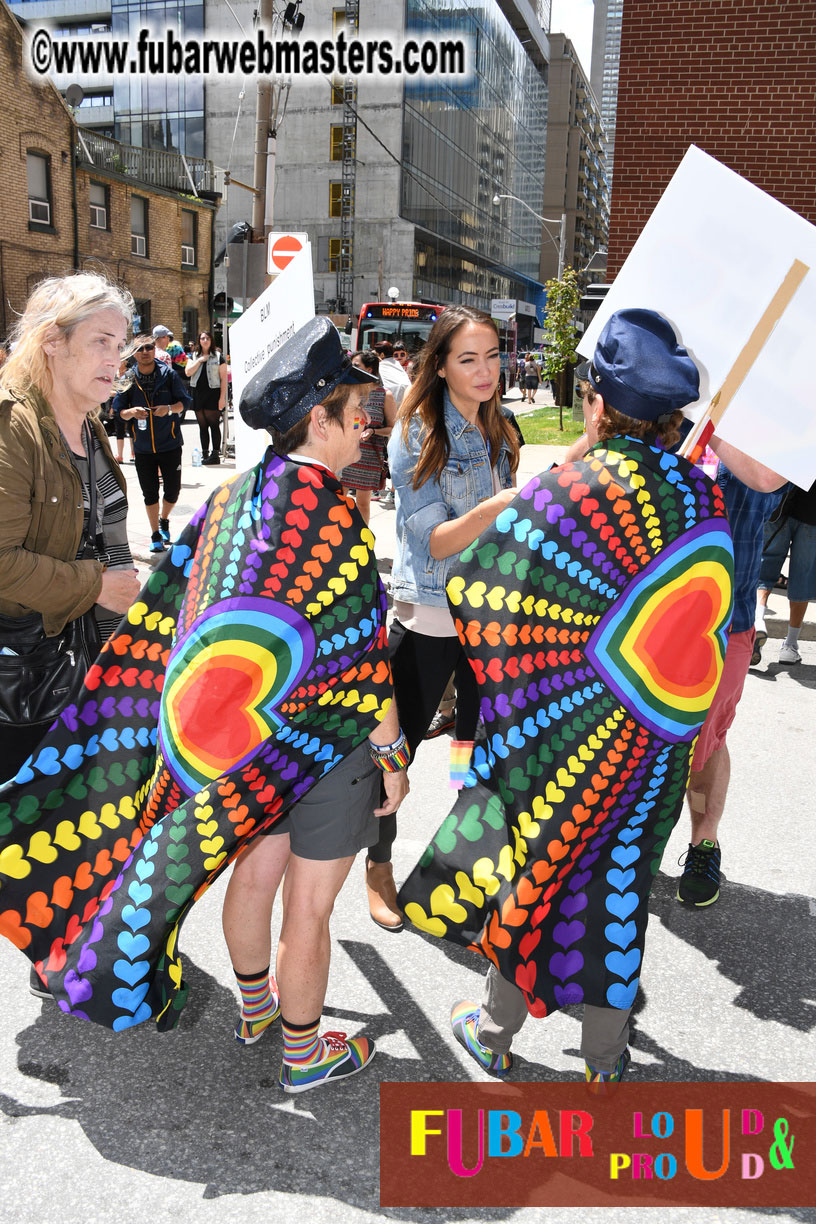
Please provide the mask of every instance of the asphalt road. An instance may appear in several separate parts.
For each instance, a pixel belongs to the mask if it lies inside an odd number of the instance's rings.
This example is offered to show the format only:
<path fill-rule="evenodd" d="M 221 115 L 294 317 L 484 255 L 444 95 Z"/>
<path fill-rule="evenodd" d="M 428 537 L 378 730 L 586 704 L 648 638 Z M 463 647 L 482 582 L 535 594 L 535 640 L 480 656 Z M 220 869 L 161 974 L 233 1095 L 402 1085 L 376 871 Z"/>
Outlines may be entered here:
<path fill-rule="evenodd" d="M 238 1048 L 231 1036 L 237 997 L 219 924 L 223 879 L 199 902 L 185 925 L 180 946 L 192 994 L 177 1031 L 160 1036 L 148 1025 L 118 1035 L 65 1018 L 27 993 L 28 962 L 5 940 L 0 941 L 0 973 L 5 984 L 0 1044 L 0 1222 L 11 1224 L 271 1223 L 295 1219 L 321 1222 L 483 1220 L 660 1224 L 677 1221 L 816 1220 L 816 1210 L 652 1209 L 385 1210 L 378 1206 L 379 1082 L 470 1079 L 478 1073 L 451 1036 L 447 1020 L 453 1000 L 479 996 L 483 968 L 476 957 L 409 932 L 386 934 L 368 919 L 360 860 L 356 862 L 332 920 L 335 945 L 326 1009 L 326 1024 L 375 1037 L 379 1053 L 370 1070 L 346 1084 L 287 1099 L 276 1086 L 281 1045 L 275 1029 L 252 1048 Z M 721 833 L 726 881 L 717 905 L 690 913 L 673 898 L 688 831 L 684 816 L 669 843 L 653 892 L 643 991 L 638 1003 L 630 1078 L 643 1081 L 816 1080 L 816 871 L 812 844 L 816 651 L 812 615 L 805 629 L 802 664 L 788 669 L 774 662 L 787 606 L 782 596 L 773 595 L 767 661 L 751 671 L 731 737 L 732 782 Z M 448 810 L 447 738 L 423 744 L 412 773 L 412 791 L 401 813 L 395 864 L 398 879 L 407 874 Z M 543 1082 L 581 1081 L 578 1013 L 573 1009 L 525 1026 L 514 1045 L 519 1079 Z M 178 521 L 195 509 L 219 479 L 219 469 L 186 468 Z M 393 555 L 393 512 L 374 507 L 372 522 L 384 573 Z M 132 467 L 125 465 L 134 489 L 130 521 L 138 554 L 142 514 Z M 526 448 L 523 476 L 549 465 L 546 448 Z"/>

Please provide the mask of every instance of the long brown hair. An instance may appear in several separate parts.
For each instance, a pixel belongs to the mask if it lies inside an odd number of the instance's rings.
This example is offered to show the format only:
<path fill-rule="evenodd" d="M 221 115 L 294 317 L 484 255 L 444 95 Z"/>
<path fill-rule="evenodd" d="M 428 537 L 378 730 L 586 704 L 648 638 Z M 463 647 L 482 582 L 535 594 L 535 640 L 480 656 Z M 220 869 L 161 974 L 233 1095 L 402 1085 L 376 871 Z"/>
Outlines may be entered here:
<path fill-rule="evenodd" d="M 417 490 L 430 478 L 439 479 L 450 455 L 450 442 L 445 425 L 444 410 L 445 381 L 437 372 L 448 356 L 455 333 L 466 323 L 490 326 L 499 340 L 495 323 L 487 313 L 472 307 L 456 305 L 443 310 L 433 327 L 421 353 L 414 381 L 406 392 L 398 413 L 406 443 L 412 418 L 418 417 L 421 425 L 421 451 L 413 472 L 412 485 Z M 498 455 L 503 442 L 509 447 L 511 473 L 515 473 L 519 460 L 519 444 L 516 432 L 501 410 L 501 398 L 498 386 L 491 399 L 482 404 L 480 410 L 487 437 L 490 455 Z"/>

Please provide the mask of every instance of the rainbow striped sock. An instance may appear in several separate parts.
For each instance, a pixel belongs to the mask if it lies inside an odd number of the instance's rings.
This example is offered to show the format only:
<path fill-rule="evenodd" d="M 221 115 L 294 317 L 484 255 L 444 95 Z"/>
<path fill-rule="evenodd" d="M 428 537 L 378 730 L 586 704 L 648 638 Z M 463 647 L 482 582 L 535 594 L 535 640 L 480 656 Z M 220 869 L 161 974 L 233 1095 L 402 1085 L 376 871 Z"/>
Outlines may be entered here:
<path fill-rule="evenodd" d="M 241 996 L 242 1003 L 240 1020 L 235 1032 L 236 1038 L 241 1044 L 249 1044 L 255 1041 L 278 1016 L 280 1009 L 280 1002 L 274 977 L 270 977 L 270 965 L 262 972 L 246 975 L 234 971 Z"/>
<path fill-rule="evenodd" d="M 461 790 L 469 770 L 473 747 L 473 741 L 461 741 L 453 739 L 450 744 L 450 787 Z"/>
<path fill-rule="evenodd" d="M 316 1061 L 323 1056 L 323 1045 L 318 1035 L 320 1017 L 312 1023 L 304 1025 L 297 1025 L 287 1022 L 283 1016 L 281 1020 L 283 1037 L 283 1061 L 288 1064 L 303 1065 Z"/>

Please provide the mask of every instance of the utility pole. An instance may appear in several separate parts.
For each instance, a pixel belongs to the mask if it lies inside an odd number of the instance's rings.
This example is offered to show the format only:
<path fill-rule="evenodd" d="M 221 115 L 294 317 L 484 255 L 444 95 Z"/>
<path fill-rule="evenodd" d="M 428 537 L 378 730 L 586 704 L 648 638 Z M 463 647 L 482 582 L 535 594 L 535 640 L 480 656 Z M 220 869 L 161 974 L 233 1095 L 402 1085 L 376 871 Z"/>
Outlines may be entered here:
<path fill-rule="evenodd" d="M 276 90 L 269 78 L 260 78 L 256 88 L 256 111 L 253 185 L 255 192 L 253 200 L 252 225 L 255 237 L 253 241 L 265 243 L 272 226 L 274 199 L 274 164 L 276 145 L 276 138 L 272 124 L 274 94 Z M 260 0 L 259 15 L 259 24 L 268 34 L 272 33 L 274 15 L 273 0 Z"/>

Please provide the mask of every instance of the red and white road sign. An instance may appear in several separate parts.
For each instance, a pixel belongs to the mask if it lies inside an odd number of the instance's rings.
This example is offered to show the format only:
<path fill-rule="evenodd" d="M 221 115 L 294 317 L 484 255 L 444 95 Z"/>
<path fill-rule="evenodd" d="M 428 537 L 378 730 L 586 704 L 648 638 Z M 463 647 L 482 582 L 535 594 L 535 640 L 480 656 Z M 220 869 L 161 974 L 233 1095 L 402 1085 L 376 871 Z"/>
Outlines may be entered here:
<path fill-rule="evenodd" d="M 268 274 L 273 276 L 282 271 L 303 248 L 310 241 L 307 233 L 278 233 L 270 233 L 268 237 Z"/>

